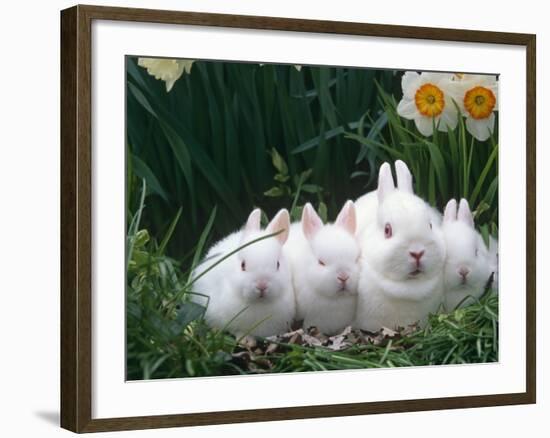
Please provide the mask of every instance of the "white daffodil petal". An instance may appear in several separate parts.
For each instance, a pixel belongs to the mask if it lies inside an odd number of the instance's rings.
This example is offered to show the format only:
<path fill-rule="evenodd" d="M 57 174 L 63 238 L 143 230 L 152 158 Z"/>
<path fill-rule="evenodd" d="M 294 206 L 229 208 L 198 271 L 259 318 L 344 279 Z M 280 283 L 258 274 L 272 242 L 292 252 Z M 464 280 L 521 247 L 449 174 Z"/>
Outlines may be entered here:
<path fill-rule="evenodd" d="M 431 83 L 437 85 L 441 85 L 439 84 L 445 83 L 452 80 L 453 75 L 448 73 L 427 72 L 423 72 L 421 75 L 421 82 L 424 83 Z"/>
<path fill-rule="evenodd" d="M 494 127 L 495 117 L 493 112 L 491 115 L 484 119 L 477 120 L 471 117 L 467 117 L 465 122 L 467 130 L 475 138 L 480 141 L 484 141 L 488 139 L 493 131 Z"/>
<path fill-rule="evenodd" d="M 420 117 L 415 118 L 415 124 L 419 132 L 423 135 L 427 137 L 432 135 L 433 133 L 433 122 L 431 118 L 423 116 L 418 116 Z"/>
<path fill-rule="evenodd" d="M 493 93 L 495 97 L 495 106 L 493 109 L 493 111 L 498 111 L 499 99 L 499 95 L 498 82 L 494 82 L 492 86 L 490 88 Z"/>
<path fill-rule="evenodd" d="M 190 69 L 193 61 L 186 61 L 170 59 L 144 58 L 138 58 L 138 65 L 147 69 L 148 74 L 155 77 L 157 79 L 165 81 L 166 89 L 168 93 L 171 90 L 174 84 L 181 76 L 186 66 Z"/>
<path fill-rule="evenodd" d="M 440 121 L 438 130 L 445 132 L 449 129 L 453 130 L 456 128 L 458 121 L 458 117 L 456 109 L 454 106 L 447 105 L 440 117 Z"/>
<path fill-rule="evenodd" d="M 401 83 L 404 97 L 409 99 L 413 99 L 416 92 L 420 85 L 420 76 L 417 72 L 411 71 L 406 71 L 403 76 Z"/>
<path fill-rule="evenodd" d="M 195 61 L 193 60 L 181 60 L 179 61 L 183 66 L 183 70 L 188 74 L 192 73 L 191 72 L 192 67 Z"/>
<path fill-rule="evenodd" d="M 464 112 L 464 98 L 465 90 L 462 83 L 455 81 L 451 83 L 447 84 L 444 90 L 445 94 L 445 105 L 447 109 L 452 109 L 452 111 L 456 113 L 457 109 L 456 110 L 456 106 L 460 112 Z"/>
<path fill-rule="evenodd" d="M 478 84 L 476 85 L 485 86 L 490 86 L 496 82 L 497 78 L 495 75 L 471 75 L 475 78 L 474 81 Z"/>
<path fill-rule="evenodd" d="M 399 103 L 397 107 L 397 112 L 400 116 L 410 120 L 418 116 L 419 114 L 414 100 L 411 100 L 404 97 Z"/>

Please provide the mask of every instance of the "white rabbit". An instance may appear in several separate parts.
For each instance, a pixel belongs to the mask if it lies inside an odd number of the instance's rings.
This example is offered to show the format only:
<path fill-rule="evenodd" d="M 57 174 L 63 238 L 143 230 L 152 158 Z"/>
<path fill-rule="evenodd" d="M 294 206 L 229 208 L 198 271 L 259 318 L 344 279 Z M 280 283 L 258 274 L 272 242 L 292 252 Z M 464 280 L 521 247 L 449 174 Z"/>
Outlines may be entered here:
<path fill-rule="evenodd" d="M 404 162 L 399 160 L 395 162 L 398 187 L 395 188 L 390 166 L 387 162 L 380 167 L 377 191 L 366 195 L 356 201 L 358 220 L 362 225 L 362 229 L 359 233 L 361 252 L 357 312 L 355 326 L 366 330 L 375 331 L 383 327 L 393 328 L 418 322 L 424 324 L 429 314 L 437 312 L 443 301 L 443 266 L 445 258 L 445 246 L 438 213 L 413 193 L 411 173 Z"/>
<path fill-rule="evenodd" d="M 253 243 L 227 258 L 200 277 L 193 286 L 193 292 L 203 294 L 209 297 L 205 318 L 210 326 L 220 329 L 226 329 L 237 336 L 249 335 L 266 337 L 290 331 L 295 312 L 295 302 L 291 280 L 290 268 L 283 252 L 283 246 L 288 238 L 290 223 L 289 212 L 285 209 L 280 210 L 264 231 L 260 229 L 261 210 L 255 209 L 250 215 L 244 228 L 228 236 L 214 245 L 207 253 L 205 260 L 194 272 L 195 278 L 221 258 L 245 244 L 268 234 L 284 230 L 275 236 Z M 206 306 L 207 300 L 203 297 L 194 294 L 194 301 Z"/>
<path fill-rule="evenodd" d="M 498 240 L 491 236 L 489 239 L 489 250 L 490 264 L 493 275 L 492 290 L 498 293 L 499 285 L 499 276 L 498 245 Z"/>
<path fill-rule="evenodd" d="M 290 262 L 297 305 L 297 320 L 303 320 L 306 328 L 314 326 L 324 333 L 332 335 L 340 332 L 352 323 L 355 314 L 358 273 L 359 246 L 355 236 L 356 224 L 355 208 L 352 201 L 347 201 L 333 224 L 324 225 L 311 204 L 307 203 L 303 209 L 301 222 L 292 224 L 289 238 L 284 250 Z"/>
<path fill-rule="evenodd" d="M 446 244 L 447 254 L 445 266 L 445 307 L 447 311 L 452 311 L 461 303 L 470 304 L 482 295 L 490 279 L 493 272 L 490 255 L 481 235 L 476 231 L 472 214 L 466 199 L 461 199 L 458 209 L 456 200 L 452 199 L 447 203 L 444 214 L 443 229 Z"/>

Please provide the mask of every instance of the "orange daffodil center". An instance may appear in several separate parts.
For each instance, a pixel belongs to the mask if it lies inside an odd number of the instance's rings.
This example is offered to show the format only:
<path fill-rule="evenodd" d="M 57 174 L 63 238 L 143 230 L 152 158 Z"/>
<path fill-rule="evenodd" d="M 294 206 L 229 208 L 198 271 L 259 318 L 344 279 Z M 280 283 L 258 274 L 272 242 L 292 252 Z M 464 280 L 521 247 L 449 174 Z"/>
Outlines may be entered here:
<path fill-rule="evenodd" d="M 469 89 L 464 95 L 464 107 L 471 117 L 477 120 L 484 119 L 490 116 L 496 104 L 496 98 L 493 92 L 488 88 L 480 86 Z"/>
<path fill-rule="evenodd" d="M 445 105 L 444 93 L 439 87 L 431 83 L 426 83 L 417 89 L 414 97 L 415 103 L 418 110 L 422 115 L 429 117 L 435 117 L 439 115 L 443 112 Z"/>

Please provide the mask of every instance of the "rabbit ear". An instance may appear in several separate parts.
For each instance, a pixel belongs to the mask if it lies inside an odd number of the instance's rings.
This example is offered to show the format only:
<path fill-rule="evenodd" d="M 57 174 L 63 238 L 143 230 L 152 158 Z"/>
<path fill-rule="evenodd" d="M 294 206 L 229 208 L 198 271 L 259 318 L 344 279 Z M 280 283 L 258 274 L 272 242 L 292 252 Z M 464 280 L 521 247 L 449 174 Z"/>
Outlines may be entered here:
<path fill-rule="evenodd" d="M 249 216 L 244 229 L 246 234 L 252 232 L 261 230 L 260 229 L 261 210 L 258 208 L 252 211 Z"/>
<path fill-rule="evenodd" d="M 275 236 L 274 236 L 279 242 L 282 245 L 287 241 L 289 233 L 290 223 L 290 217 L 288 211 L 285 209 L 281 209 L 267 226 L 266 230 L 269 234 L 285 230 Z"/>
<path fill-rule="evenodd" d="M 378 200 L 381 204 L 387 195 L 395 190 L 394 182 L 389 163 L 385 162 L 381 166 L 379 170 L 378 186 L 377 190 Z"/>
<path fill-rule="evenodd" d="M 445 208 L 444 215 L 444 222 L 451 222 L 456 220 L 457 218 L 457 203 L 455 199 L 450 199 L 452 200 L 449 200 Z"/>
<path fill-rule="evenodd" d="M 396 174 L 397 178 L 397 185 L 399 190 L 408 193 L 413 194 L 412 179 L 412 175 L 407 165 L 401 160 L 397 160 L 395 163 Z"/>
<path fill-rule="evenodd" d="M 463 222 L 472 227 L 473 228 L 474 227 L 474 223 L 473 216 L 469 207 L 468 201 L 466 199 L 462 198 L 460 201 L 457 217 L 458 220 Z"/>
<path fill-rule="evenodd" d="M 323 225 L 322 221 L 311 204 L 307 203 L 303 209 L 301 221 L 302 225 L 302 229 L 305 236 L 308 240 L 311 240 L 317 232 L 321 229 Z"/>
<path fill-rule="evenodd" d="M 354 236 L 356 229 L 356 212 L 354 203 L 349 199 L 344 205 L 337 218 L 334 223 L 342 227 Z"/>

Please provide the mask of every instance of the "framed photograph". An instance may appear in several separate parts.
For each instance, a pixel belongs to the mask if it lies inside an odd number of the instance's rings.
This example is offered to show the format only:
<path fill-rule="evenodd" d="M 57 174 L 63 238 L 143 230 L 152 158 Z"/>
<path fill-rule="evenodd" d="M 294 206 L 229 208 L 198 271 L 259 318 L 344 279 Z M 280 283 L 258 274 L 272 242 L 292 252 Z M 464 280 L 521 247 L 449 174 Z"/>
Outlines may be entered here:
<path fill-rule="evenodd" d="M 77 6 L 61 11 L 61 426 L 76 433 L 534 403 L 536 399 L 535 242 L 535 35 L 404 26 L 88 6 Z"/>

